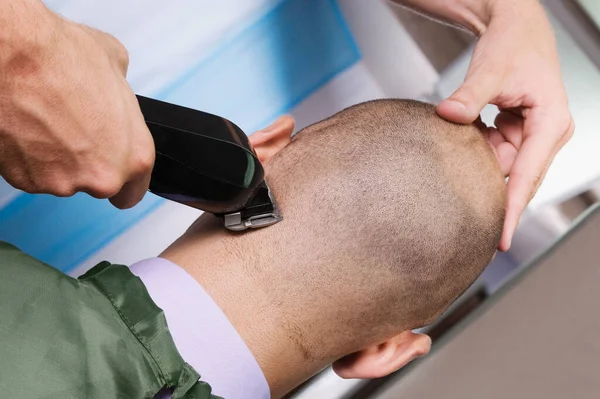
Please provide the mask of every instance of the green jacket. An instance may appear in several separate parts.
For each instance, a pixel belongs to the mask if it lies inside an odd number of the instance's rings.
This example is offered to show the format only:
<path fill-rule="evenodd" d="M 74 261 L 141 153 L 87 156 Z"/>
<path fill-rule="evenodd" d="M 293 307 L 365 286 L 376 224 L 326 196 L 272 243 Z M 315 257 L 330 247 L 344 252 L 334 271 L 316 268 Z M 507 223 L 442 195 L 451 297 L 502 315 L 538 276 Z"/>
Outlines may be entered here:
<path fill-rule="evenodd" d="M 164 387 L 174 389 L 172 399 L 215 399 L 208 384 L 198 381 L 199 374 L 181 358 L 169 332 L 162 310 L 155 305 L 143 284 L 127 267 L 103 262 L 78 279 L 74 279 L 25 254 L 13 246 L 0 242 L 0 397 L 24 399 L 133 399 L 152 398 Z"/>

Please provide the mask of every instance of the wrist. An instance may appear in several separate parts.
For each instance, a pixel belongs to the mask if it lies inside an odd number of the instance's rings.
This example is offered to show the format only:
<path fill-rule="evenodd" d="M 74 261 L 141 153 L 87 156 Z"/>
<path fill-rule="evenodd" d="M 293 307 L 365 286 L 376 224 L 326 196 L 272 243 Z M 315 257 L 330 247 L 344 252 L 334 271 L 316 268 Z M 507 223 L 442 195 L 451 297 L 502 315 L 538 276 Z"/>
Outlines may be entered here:
<path fill-rule="evenodd" d="M 493 21 L 505 19 L 508 20 L 523 13 L 523 9 L 529 9 L 536 6 L 539 7 L 539 0 L 394 0 L 394 1 L 419 11 L 431 17 L 441 20 L 470 31 L 480 37 L 487 29 Z"/>
<path fill-rule="evenodd" d="M 539 0 L 445 0 L 441 0 L 440 7 L 444 7 L 447 15 L 451 21 L 468 30 L 477 36 L 481 36 L 488 28 L 493 21 L 519 9 L 525 3 L 537 2 Z"/>
<path fill-rule="evenodd" d="M 455 14 L 453 20 L 461 26 L 476 35 L 481 36 L 487 29 L 492 19 L 494 9 L 498 2 L 495 0 L 453 0 L 449 6 L 453 8 Z"/>
<path fill-rule="evenodd" d="M 466 0 L 470 3 L 482 3 L 477 6 L 472 5 L 471 8 L 477 19 L 476 25 L 472 32 L 480 36 L 489 28 L 492 23 L 503 22 L 510 24 L 521 18 L 531 14 L 531 12 L 536 13 L 542 8 L 539 0 Z"/>

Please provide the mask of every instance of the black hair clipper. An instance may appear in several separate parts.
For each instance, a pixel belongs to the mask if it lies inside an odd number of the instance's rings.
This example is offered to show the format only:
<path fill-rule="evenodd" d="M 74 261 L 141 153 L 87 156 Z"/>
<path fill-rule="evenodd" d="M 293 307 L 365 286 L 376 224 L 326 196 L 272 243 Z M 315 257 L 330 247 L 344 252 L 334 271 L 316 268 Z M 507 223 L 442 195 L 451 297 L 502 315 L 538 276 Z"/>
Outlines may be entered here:
<path fill-rule="evenodd" d="M 164 198 L 196 208 L 223 217 L 225 228 L 236 231 L 269 226 L 282 220 L 264 177 L 264 171 L 244 132 L 235 124 L 224 118 L 200 111 L 140 96 L 137 96 L 143 116 L 155 142 L 156 158 L 151 180 L 149 191 Z"/>

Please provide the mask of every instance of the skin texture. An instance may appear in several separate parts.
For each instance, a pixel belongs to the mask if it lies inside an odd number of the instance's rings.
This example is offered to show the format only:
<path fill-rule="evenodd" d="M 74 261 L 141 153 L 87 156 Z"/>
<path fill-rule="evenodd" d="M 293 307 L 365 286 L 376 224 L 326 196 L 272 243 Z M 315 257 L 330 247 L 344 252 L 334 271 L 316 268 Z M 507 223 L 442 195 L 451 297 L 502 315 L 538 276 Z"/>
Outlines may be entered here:
<path fill-rule="evenodd" d="M 572 136 L 575 128 L 570 112 L 559 64 L 554 35 L 539 0 L 395 0 L 397 2 L 422 11 L 433 17 L 468 29 L 479 37 L 465 81 L 459 89 L 438 106 L 438 113 L 449 121 L 467 124 L 475 122 L 484 106 L 488 104 L 497 105 L 501 111 L 495 122 L 495 128 L 489 128 L 489 141 L 495 147 L 503 173 L 508 177 L 508 204 L 503 236 L 498 249 L 508 250 L 515 230 L 522 213 L 542 182 L 549 166 L 557 153 Z"/>
<path fill-rule="evenodd" d="M 129 62 L 127 51 L 116 39 L 107 34 L 66 20 L 51 12 L 40 1 L 24 0 L 14 1 L 0 0 L 0 141 L 0 175 L 15 187 L 31 193 L 47 193 L 59 196 L 70 196 L 80 190 L 98 198 L 110 198 L 113 204 L 121 208 L 128 208 L 140 201 L 147 190 L 154 161 L 154 143 L 145 124 L 135 96 L 125 78 Z"/>
<path fill-rule="evenodd" d="M 354 106 L 297 134 L 289 144 L 293 123 L 284 117 L 269 129 L 253 134 L 250 139 L 265 167 L 268 182 L 285 219 L 276 225 L 245 234 L 233 234 L 224 230 L 219 219 L 205 214 L 184 235 L 161 255 L 186 269 L 204 287 L 229 318 L 259 362 L 275 399 L 333 362 L 335 371 L 344 378 L 373 378 L 387 375 L 429 351 L 430 338 L 410 331 L 431 323 L 472 283 L 491 260 L 499 241 L 504 217 L 505 185 L 497 161 L 481 130 L 472 125 L 462 126 L 443 121 L 431 105 L 405 100 L 381 100 Z"/>

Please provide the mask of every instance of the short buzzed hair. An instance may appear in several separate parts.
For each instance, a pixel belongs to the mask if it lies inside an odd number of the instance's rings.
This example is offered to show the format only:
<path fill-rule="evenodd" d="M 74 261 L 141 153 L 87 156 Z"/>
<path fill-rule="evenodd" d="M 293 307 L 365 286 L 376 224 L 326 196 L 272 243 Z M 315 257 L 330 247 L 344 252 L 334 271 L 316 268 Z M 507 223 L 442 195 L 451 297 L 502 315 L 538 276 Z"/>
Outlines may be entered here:
<path fill-rule="evenodd" d="M 297 340 L 315 343 L 315 333 L 323 346 L 309 350 L 313 356 L 333 356 L 344 351 L 343 345 L 360 347 L 389 337 L 403 330 L 418 328 L 430 323 L 470 286 L 494 256 L 501 234 L 505 209 L 504 180 L 492 151 L 478 127 L 456 125 L 440 119 L 432 105 L 409 100 L 378 100 L 354 106 L 305 129 L 267 165 L 267 179 L 283 212 L 284 220 L 279 224 L 245 236 L 257 250 L 254 255 L 269 265 L 264 274 L 265 289 L 290 315 L 287 325 Z"/>

